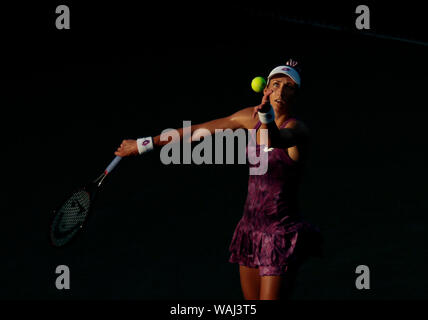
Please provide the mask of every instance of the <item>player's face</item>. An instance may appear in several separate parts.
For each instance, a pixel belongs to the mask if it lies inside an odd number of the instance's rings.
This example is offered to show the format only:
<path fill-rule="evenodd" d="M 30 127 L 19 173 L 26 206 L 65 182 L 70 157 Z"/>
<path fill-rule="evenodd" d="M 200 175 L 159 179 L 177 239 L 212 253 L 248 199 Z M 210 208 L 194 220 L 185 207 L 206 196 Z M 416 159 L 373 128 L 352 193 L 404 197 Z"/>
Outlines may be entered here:
<path fill-rule="evenodd" d="M 269 83 L 268 89 L 272 89 L 273 93 L 270 95 L 270 99 L 271 105 L 283 106 L 288 103 L 292 101 L 295 97 L 296 92 L 298 87 L 296 83 L 289 77 L 285 75 L 280 74 L 272 77 Z"/>

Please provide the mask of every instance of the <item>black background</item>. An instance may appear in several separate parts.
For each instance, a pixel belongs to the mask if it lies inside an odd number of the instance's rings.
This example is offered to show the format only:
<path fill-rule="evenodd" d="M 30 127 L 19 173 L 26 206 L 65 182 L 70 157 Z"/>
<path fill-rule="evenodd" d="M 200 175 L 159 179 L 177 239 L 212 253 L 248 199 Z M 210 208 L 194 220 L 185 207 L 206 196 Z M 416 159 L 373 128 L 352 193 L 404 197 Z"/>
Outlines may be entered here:
<path fill-rule="evenodd" d="M 293 300 L 366 299 L 419 299 L 427 297 L 426 250 L 426 120 L 427 46 L 366 36 L 354 28 L 356 3 L 339 6 L 331 4 L 287 3 L 255 6 L 161 3 L 146 7 L 124 2 L 114 4 L 65 2 L 48 4 L 21 4 L 2 10 L 3 53 L 2 136 L 3 174 L 0 288 L 0 299 L 241 299 L 238 266 L 228 263 L 228 247 L 245 200 L 248 171 L 246 165 L 162 165 L 156 153 L 124 160 L 109 178 L 88 229 L 69 247 L 59 250 L 48 246 L 48 224 L 52 210 L 70 190 L 97 176 L 114 157 L 113 153 L 122 139 L 156 135 L 164 129 L 181 127 L 183 119 L 198 123 L 228 115 L 244 107 L 257 105 L 262 97 L 250 90 L 250 82 L 256 76 L 267 76 L 268 72 L 291 57 L 301 61 L 303 87 L 297 115 L 312 131 L 312 149 L 300 196 L 301 208 L 306 219 L 320 227 L 326 242 L 324 259 L 311 259 L 301 268 Z M 421 8 L 403 5 L 399 7 L 368 4 L 371 10 L 371 31 L 426 42 L 426 25 Z M 69 4 L 71 12 L 71 30 L 56 30 L 55 9 L 58 4 Z M 55 268 L 62 263 L 70 267 L 72 289 L 59 291 L 55 286 Z M 344 26 L 342 32 L 282 21 L 280 15 Z M 371 289 L 359 291 L 355 287 L 357 265 L 367 265 L 371 272 Z"/>

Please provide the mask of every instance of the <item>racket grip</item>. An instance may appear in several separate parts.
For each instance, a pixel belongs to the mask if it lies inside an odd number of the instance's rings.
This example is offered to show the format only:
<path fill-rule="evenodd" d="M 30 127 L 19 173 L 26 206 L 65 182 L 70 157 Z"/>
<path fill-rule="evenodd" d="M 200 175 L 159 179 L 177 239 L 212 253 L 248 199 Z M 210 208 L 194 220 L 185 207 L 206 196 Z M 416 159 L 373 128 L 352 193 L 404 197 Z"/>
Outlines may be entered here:
<path fill-rule="evenodd" d="M 107 167 L 105 170 L 105 174 L 107 174 L 111 172 L 116 166 L 120 161 L 123 158 L 119 156 L 116 156 L 113 160 Z"/>

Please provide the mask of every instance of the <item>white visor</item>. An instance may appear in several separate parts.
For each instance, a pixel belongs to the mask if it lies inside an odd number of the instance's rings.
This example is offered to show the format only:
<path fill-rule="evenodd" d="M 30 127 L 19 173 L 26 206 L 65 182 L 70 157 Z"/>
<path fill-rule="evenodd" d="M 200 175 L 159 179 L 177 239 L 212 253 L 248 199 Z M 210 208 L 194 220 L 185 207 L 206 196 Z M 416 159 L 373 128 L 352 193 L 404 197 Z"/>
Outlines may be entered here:
<path fill-rule="evenodd" d="M 284 74 L 288 76 L 292 79 L 293 79 L 296 84 L 297 84 L 299 88 L 301 84 L 301 81 L 299 73 L 292 67 L 284 65 L 285 66 L 279 66 L 275 68 L 270 72 L 266 86 L 268 85 L 272 76 L 278 74 Z"/>

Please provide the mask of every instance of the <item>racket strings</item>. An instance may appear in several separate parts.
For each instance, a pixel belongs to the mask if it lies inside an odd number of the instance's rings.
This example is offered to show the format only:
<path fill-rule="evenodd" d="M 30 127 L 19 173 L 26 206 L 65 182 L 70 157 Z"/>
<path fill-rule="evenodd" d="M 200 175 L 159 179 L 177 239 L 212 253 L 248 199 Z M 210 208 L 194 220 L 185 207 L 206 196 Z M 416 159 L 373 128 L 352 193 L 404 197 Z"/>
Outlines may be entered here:
<path fill-rule="evenodd" d="M 64 204 L 59 210 L 56 216 L 54 223 L 54 231 L 58 231 L 60 233 L 66 233 L 84 222 L 89 211 L 90 203 L 90 198 L 88 193 L 84 190 L 80 190 L 72 195 Z M 72 237 L 73 232 L 64 238 Z"/>

